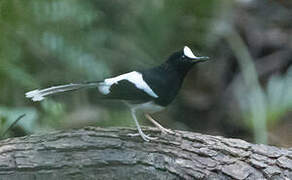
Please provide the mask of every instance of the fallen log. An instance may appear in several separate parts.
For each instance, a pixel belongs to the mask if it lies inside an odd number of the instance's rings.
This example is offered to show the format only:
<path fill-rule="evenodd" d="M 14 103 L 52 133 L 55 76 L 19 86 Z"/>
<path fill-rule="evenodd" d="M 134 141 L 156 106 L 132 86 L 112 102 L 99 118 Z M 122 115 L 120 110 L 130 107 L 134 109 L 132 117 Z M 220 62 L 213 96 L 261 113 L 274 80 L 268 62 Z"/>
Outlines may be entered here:
<path fill-rule="evenodd" d="M 279 148 L 272 146 L 253 144 L 247 142 L 239 139 L 233 139 L 182 131 L 175 131 L 175 134 L 169 135 L 160 134 L 159 130 L 152 128 L 144 128 L 144 132 L 153 136 L 158 136 L 159 138 L 150 142 L 145 142 L 139 137 L 130 137 L 128 133 L 136 133 L 136 129 L 124 128 L 111 128 L 107 129 L 92 127 L 88 127 L 83 129 L 75 130 L 53 132 L 48 134 L 38 134 L 22 137 L 7 139 L 0 141 L 0 180 L 33 179 L 37 180 L 42 179 L 131 179 L 137 180 L 142 179 L 241 179 L 292 179 L 292 149 Z"/>

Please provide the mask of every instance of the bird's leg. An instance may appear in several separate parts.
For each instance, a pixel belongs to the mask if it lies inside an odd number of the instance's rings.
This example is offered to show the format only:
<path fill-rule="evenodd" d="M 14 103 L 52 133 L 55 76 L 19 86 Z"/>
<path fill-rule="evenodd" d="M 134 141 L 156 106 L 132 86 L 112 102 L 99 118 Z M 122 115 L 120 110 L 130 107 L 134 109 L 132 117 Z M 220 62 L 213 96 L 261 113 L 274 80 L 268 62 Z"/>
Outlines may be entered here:
<path fill-rule="evenodd" d="M 154 140 L 158 138 L 151 137 L 145 134 L 144 133 L 141 128 L 136 117 L 136 113 L 135 110 L 131 110 L 131 114 L 135 122 L 140 136 L 146 141 Z M 135 136 L 135 134 L 133 135 L 134 134 L 130 134 L 128 135 Z"/>
<path fill-rule="evenodd" d="M 165 128 L 156 121 L 147 113 L 145 113 L 145 117 L 151 122 L 158 128 L 159 128 L 161 132 L 167 134 L 167 133 L 174 134 L 174 132 L 170 130 Z"/>

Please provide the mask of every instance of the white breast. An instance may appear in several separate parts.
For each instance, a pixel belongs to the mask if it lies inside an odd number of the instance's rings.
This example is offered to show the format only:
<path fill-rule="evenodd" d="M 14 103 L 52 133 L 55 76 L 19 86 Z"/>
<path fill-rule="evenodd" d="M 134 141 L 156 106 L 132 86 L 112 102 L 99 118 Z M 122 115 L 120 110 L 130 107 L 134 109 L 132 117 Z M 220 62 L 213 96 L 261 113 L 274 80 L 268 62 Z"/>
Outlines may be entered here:
<path fill-rule="evenodd" d="M 136 111 L 141 111 L 147 113 L 153 113 L 161 111 L 166 108 L 164 107 L 156 104 L 152 101 L 148 102 L 140 104 L 130 104 L 129 102 L 125 102 L 130 108 L 135 110 Z"/>

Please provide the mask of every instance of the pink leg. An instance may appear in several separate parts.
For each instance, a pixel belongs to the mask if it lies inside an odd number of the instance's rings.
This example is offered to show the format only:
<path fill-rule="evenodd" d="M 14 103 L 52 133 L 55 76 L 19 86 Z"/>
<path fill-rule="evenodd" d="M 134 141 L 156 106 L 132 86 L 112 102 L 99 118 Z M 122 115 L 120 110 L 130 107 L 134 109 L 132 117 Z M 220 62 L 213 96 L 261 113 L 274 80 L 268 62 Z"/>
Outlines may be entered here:
<path fill-rule="evenodd" d="M 156 121 L 147 113 L 145 113 L 145 117 L 151 122 L 158 128 L 162 131 L 160 132 L 167 134 L 167 133 L 172 134 L 174 134 L 174 132 L 170 130 L 165 128 Z"/>

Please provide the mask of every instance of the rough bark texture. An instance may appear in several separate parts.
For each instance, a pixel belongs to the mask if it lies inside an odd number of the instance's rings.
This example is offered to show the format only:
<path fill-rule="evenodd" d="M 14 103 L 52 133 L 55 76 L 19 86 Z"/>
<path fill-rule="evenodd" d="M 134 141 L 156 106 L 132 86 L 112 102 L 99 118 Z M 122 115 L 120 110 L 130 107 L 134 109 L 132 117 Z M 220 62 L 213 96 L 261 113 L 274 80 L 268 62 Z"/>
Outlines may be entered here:
<path fill-rule="evenodd" d="M 106 129 L 89 127 L 83 129 L 64 132 L 55 132 L 43 135 L 34 135 L 17 138 L 7 139 L 0 142 L 0 179 L 16 180 L 21 179 L 116 179 L 131 179 L 135 180 L 144 179 L 243 179 L 292 179 L 292 149 L 283 149 L 271 146 L 253 144 L 237 139 L 229 139 L 221 137 L 181 131 L 175 131 L 176 135 L 162 135 L 155 129 L 146 128 L 145 132 L 159 137 L 159 139 L 151 142 L 145 142 L 139 137 L 129 137 L 127 133 L 136 133 L 135 129 L 114 128 Z"/>

